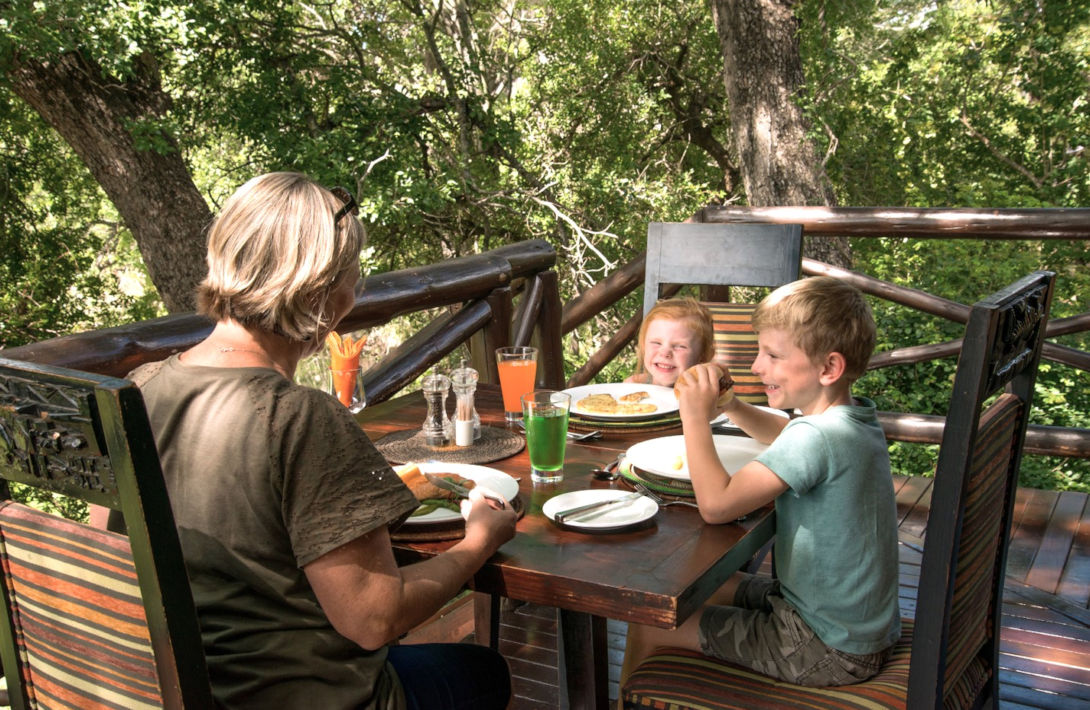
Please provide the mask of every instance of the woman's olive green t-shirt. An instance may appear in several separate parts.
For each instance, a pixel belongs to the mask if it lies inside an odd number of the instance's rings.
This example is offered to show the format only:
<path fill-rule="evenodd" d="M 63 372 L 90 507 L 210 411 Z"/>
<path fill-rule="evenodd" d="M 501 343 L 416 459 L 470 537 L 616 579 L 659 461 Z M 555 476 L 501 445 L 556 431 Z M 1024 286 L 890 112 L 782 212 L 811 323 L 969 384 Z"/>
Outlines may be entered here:
<path fill-rule="evenodd" d="M 294 384 L 272 369 L 193 367 L 174 358 L 140 367 L 130 375 L 142 391 L 157 444 L 197 608 L 214 696 L 227 708 L 301 707 L 400 710 L 404 704 L 403 693 L 382 649 L 369 652 L 336 632 L 320 607 L 302 568 L 322 555 L 370 531 L 403 519 L 418 504 L 344 407 L 326 393 Z"/>

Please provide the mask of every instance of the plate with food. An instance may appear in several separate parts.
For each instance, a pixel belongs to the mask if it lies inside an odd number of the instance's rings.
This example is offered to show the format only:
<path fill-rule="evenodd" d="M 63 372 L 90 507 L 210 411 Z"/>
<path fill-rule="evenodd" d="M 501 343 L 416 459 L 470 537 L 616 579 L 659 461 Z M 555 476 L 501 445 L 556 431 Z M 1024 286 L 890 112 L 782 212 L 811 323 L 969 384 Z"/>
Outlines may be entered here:
<path fill-rule="evenodd" d="M 724 430 L 741 431 L 740 427 L 734 424 L 726 414 L 721 413 L 710 422 L 713 428 Z M 758 409 L 772 413 L 785 419 L 789 418 L 789 414 L 782 410 L 766 406 L 756 405 Z"/>
<path fill-rule="evenodd" d="M 406 525 L 441 523 L 453 521 L 461 518 L 459 502 L 461 497 L 454 493 L 434 485 L 424 474 L 432 474 L 449 480 L 470 489 L 481 486 L 511 502 L 517 495 L 519 490 L 518 482 L 506 473 L 493 468 L 478 465 L 435 462 L 405 464 L 394 469 L 421 504 L 405 522 Z"/>
<path fill-rule="evenodd" d="M 646 440 L 630 447 L 626 453 L 627 460 L 636 468 L 659 476 L 673 479 L 690 480 L 683 436 L 669 436 Z M 731 475 L 768 448 L 767 445 L 746 437 L 727 435 L 714 435 L 713 441 L 720 460 Z"/>
<path fill-rule="evenodd" d="M 565 392 L 571 395 L 571 413 L 585 419 L 618 420 L 639 420 L 659 417 L 677 412 L 678 404 L 672 388 L 648 384 L 626 383 L 608 383 L 587 385 L 566 389 Z"/>

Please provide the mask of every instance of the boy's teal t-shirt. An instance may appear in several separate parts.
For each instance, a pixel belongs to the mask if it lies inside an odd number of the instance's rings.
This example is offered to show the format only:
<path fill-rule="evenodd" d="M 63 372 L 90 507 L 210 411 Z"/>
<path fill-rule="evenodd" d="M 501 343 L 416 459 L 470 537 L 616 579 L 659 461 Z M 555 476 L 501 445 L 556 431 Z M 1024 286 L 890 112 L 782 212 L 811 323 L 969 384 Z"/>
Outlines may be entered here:
<path fill-rule="evenodd" d="M 797 609 L 804 620 L 826 645 L 845 652 L 861 655 L 878 652 L 892 645 L 900 637 L 896 504 L 885 437 L 878 422 L 874 401 L 857 397 L 858 405 L 834 407 L 818 415 L 805 416 L 791 421 L 758 460 L 790 486 L 776 501 L 776 568 L 784 598 Z"/>

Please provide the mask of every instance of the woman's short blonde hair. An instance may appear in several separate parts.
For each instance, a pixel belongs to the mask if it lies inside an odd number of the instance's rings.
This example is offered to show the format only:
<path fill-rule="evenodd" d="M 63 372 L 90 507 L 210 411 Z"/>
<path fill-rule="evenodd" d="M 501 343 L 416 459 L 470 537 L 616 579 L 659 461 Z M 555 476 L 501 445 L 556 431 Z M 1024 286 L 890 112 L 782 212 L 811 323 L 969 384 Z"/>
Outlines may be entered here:
<path fill-rule="evenodd" d="M 753 329 L 759 333 L 765 329 L 785 330 L 814 363 L 833 352 L 839 352 L 846 360 L 845 377 L 852 383 L 864 374 L 876 342 L 876 326 L 869 306 L 859 290 L 847 283 L 828 276 L 816 276 L 795 281 L 778 288 L 759 303 L 752 317 Z"/>
<path fill-rule="evenodd" d="M 668 320 L 685 321 L 697 338 L 696 350 L 697 358 L 694 364 L 712 361 L 715 352 L 714 333 L 711 314 L 706 307 L 694 298 L 686 297 L 658 301 L 645 316 L 638 332 L 637 345 L 637 373 L 644 373 L 645 336 L 650 323 L 656 320 Z"/>
<path fill-rule="evenodd" d="M 296 341 L 309 341 L 329 326 L 325 305 L 331 290 L 357 265 L 365 237 L 363 225 L 349 213 L 334 224 L 334 214 L 345 204 L 327 189 L 298 173 L 278 172 L 255 177 L 240 187 L 227 201 L 211 225 L 207 243 L 208 274 L 198 288 L 198 311 L 216 320 L 233 319 L 245 325 L 274 332 Z"/>

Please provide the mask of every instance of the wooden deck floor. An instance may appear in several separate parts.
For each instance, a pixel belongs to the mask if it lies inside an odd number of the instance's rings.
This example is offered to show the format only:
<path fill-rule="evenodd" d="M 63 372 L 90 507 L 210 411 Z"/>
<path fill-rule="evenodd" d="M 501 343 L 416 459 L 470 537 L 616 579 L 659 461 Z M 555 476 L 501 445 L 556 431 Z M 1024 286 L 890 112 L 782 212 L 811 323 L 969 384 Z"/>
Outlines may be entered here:
<path fill-rule="evenodd" d="M 1009 557 L 1001 643 L 1001 709 L 1010 710 L 1029 708 L 1069 710 L 1090 708 L 1090 510 L 1086 494 L 1019 489 Z M 556 612 L 552 609 L 526 604 L 506 606 L 501 618 L 501 651 L 510 662 L 515 692 L 514 710 L 556 710 L 559 706 L 557 667 Z M 931 492 L 931 478 L 896 477 L 900 523 L 901 614 L 914 615 L 922 546 Z M 615 698 L 626 629 L 624 623 L 609 621 L 610 697 Z"/>

